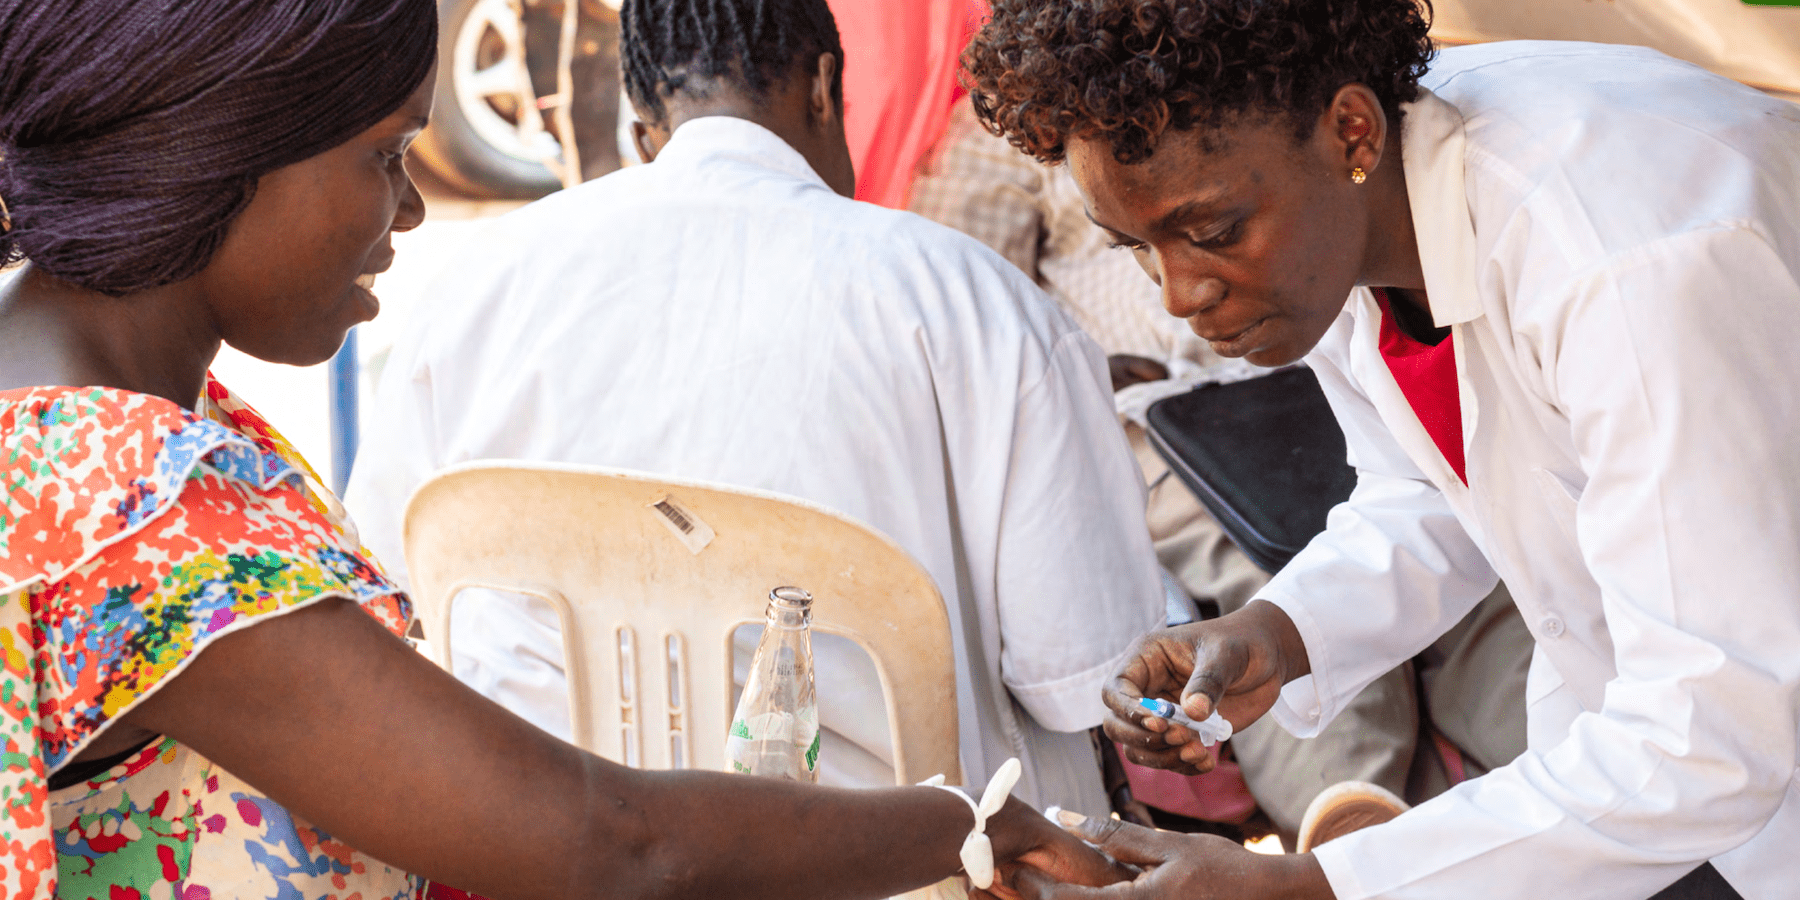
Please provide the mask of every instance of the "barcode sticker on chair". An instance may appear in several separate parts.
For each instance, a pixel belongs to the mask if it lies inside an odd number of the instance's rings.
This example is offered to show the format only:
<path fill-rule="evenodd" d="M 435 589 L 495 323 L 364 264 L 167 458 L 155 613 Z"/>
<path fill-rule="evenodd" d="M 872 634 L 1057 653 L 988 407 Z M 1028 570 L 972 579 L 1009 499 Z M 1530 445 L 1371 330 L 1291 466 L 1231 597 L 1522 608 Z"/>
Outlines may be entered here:
<path fill-rule="evenodd" d="M 701 552 L 715 537 L 714 530 L 692 512 L 668 494 L 648 506 L 657 514 L 659 520 L 694 554 Z"/>

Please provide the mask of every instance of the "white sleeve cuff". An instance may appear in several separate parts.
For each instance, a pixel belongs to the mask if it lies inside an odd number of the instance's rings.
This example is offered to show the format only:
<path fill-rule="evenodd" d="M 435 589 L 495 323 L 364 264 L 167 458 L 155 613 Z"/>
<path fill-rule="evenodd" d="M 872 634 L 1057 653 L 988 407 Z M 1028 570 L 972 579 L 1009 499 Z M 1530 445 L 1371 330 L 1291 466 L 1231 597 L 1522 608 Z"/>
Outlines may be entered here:
<path fill-rule="evenodd" d="M 1356 875 L 1349 856 L 1350 844 L 1341 840 L 1324 844 L 1316 848 L 1312 852 L 1324 873 L 1335 897 L 1339 900 L 1362 900 L 1370 896 Z"/>
<path fill-rule="evenodd" d="M 1021 706 L 1043 727 L 1052 731 L 1073 733 L 1087 730 L 1101 724 L 1106 710 L 1101 694 L 1105 683 L 1125 664 L 1133 648 L 1127 647 L 1123 652 L 1104 662 L 1075 674 L 1052 681 L 1028 685 L 1007 682 L 1007 687 Z"/>
<path fill-rule="evenodd" d="M 1317 736 L 1342 707 L 1342 703 L 1332 701 L 1328 650 L 1317 623 L 1305 606 L 1293 597 L 1279 593 L 1263 593 L 1254 598 L 1273 603 L 1289 617 L 1299 632 L 1307 652 L 1312 673 L 1294 680 L 1283 687 L 1271 713 L 1276 722 L 1297 738 L 1309 738 Z"/>

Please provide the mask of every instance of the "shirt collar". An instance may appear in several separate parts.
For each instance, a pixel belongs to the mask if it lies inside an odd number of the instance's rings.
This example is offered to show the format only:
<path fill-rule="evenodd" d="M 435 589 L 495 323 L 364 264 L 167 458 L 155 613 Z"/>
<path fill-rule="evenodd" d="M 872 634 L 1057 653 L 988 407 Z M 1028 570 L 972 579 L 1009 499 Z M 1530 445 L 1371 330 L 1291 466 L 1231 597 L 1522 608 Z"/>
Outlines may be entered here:
<path fill-rule="evenodd" d="M 1443 327 L 1470 321 L 1483 314 L 1476 285 L 1476 243 L 1468 202 L 1464 172 L 1465 146 L 1464 120 L 1458 108 L 1421 86 L 1419 99 L 1404 106 L 1402 130 L 1403 166 L 1416 239 L 1434 324 Z"/>
<path fill-rule="evenodd" d="M 733 158 L 746 161 L 830 188 L 801 154 L 774 132 L 749 120 L 728 116 L 707 116 L 689 120 L 679 125 L 656 159 L 660 162 L 666 160 L 693 164 L 709 158 Z"/>

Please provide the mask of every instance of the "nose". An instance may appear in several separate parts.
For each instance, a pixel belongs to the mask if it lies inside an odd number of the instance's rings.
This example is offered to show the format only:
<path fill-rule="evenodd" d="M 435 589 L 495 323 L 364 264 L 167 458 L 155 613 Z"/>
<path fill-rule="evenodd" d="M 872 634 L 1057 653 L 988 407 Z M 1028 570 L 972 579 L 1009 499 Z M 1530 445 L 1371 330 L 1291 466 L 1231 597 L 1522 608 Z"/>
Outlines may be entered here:
<path fill-rule="evenodd" d="M 1224 281 L 1206 272 L 1175 270 L 1163 265 L 1159 280 L 1162 290 L 1162 301 L 1165 308 L 1173 317 L 1188 319 L 1205 313 L 1224 300 L 1228 292 Z"/>
<path fill-rule="evenodd" d="M 412 230 L 422 224 L 426 215 L 426 205 L 422 195 L 409 175 L 405 178 L 405 186 L 396 212 L 391 230 L 395 232 L 403 232 Z"/>

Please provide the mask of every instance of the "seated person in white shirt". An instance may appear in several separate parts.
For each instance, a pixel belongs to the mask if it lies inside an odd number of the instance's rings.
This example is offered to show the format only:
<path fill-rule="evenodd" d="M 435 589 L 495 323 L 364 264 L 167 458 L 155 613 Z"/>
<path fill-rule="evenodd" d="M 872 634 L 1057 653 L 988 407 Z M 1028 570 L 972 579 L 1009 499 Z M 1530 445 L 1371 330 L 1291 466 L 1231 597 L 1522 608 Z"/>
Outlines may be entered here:
<path fill-rule="evenodd" d="M 1107 809 L 1089 730 L 1103 719 L 1100 690 L 1138 636 L 1160 625 L 1165 607 L 1134 460 L 1114 419 L 1105 361 L 1097 347 L 1024 275 L 974 240 L 913 215 L 848 200 L 855 182 L 842 130 L 840 44 L 825 0 L 632 1 L 622 9 L 622 61 L 644 164 L 559 193 L 504 217 L 470 258 L 437 282 L 430 314 L 415 320 L 386 365 L 371 432 L 348 493 L 369 547 L 400 570 L 400 521 L 406 497 L 434 469 L 474 458 L 506 458 L 606 465 L 771 490 L 814 500 L 871 524 L 911 552 L 933 576 L 949 605 L 957 653 L 960 752 L 966 783 L 981 784 L 1011 755 L 1025 762 L 1019 797 L 1102 815 Z M 552 733 L 568 733 L 555 617 L 512 597 L 464 595 L 452 625 L 458 677 Z M 893 783 L 874 670 L 842 641 L 815 638 L 822 725 L 821 781 L 845 784 Z"/>

